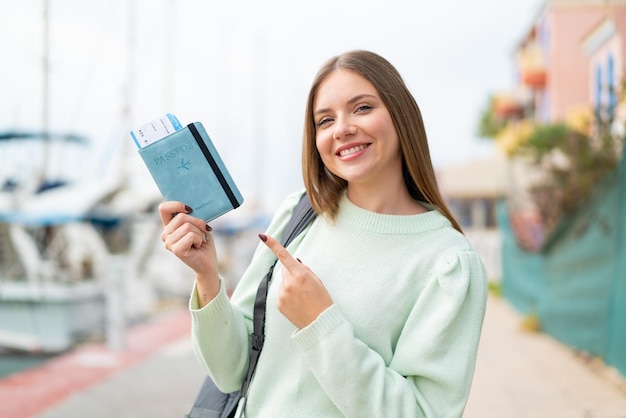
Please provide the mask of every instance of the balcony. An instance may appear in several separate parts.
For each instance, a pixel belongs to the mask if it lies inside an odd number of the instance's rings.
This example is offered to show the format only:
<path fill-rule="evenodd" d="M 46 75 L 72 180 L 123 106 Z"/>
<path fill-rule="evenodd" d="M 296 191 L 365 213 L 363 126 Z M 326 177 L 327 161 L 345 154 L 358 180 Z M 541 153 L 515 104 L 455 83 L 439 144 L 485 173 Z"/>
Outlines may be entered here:
<path fill-rule="evenodd" d="M 526 86 L 535 89 L 542 89 L 546 87 L 547 79 L 547 74 L 546 65 L 544 57 L 544 53 L 539 44 L 532 42 L 521 47 L 517 53 L 517 64 L 521 77 L 521 83 Z"/>
<path fill-rule="evenodd" d="M 516 119 L 522 117 L 524 109 L 523 103 L 516 97 L 513 94 L 501 93 L 494 96 L 493 99 L 493 111 L 494 115 L 503 120 L 510 119 Z"/>
<path fill-rule="evenodd" d="M 542 89 L 546 87 L 547 75 L 545 68 L 527 68 L 522 74 L 522 82 L 524 85 L 534 89 Z"/>

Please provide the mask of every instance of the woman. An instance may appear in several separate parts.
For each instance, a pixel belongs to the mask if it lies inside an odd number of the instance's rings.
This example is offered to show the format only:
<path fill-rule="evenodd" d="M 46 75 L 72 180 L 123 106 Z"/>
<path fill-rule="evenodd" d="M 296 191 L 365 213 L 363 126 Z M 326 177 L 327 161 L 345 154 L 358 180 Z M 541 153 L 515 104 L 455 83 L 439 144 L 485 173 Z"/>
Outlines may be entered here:
<path fill-rule="evenodd" d="M 164 245 L 195 271 L 196 282 L 190 301 L 193 324 L 193 344 L 200 361 L 224 392 L 240 388 L 247 366 L 252 312 L 257 286 L 275 257 L 279 258 L 267 300 L 265 343 L 248 395 L 245 417 L 460 417 L 466 403 L 472 379 L 486 301 L 486 276 L 482 263 L 461 232 L 438 191 L 419 108 L 395 68 L 382 57 L 367 51 L 352 51 L 330 59 L 318 72 L 310 91 L 306 107 L 303 152 L 304 184 L 318 218 L 285 250 L 274 238 L 281 234 L 301 193 L 294 193 L 286 199 L 273 218 L 249 266 L 229 301 L 218 276 L 216 251 L 207 225 L 190 215 L 182 202 L 165 202 L 160 207 Z"/>

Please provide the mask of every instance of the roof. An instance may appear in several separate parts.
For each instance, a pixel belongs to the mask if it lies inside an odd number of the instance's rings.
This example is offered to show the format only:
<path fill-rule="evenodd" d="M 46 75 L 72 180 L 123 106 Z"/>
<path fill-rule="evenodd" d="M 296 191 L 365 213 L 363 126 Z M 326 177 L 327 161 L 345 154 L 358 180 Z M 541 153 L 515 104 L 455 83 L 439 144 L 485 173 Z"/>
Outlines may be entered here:
<path fill-rule="evenodd" d="M 502 155 L 496 153 L 489 157 L 470 161 L 438 170 L 437 176 L 440 189 L 445 198 L 463 198 L 500 197 L 505 195 L 508 187 L 507 178 L 507 166 L 506 158 Z"/>

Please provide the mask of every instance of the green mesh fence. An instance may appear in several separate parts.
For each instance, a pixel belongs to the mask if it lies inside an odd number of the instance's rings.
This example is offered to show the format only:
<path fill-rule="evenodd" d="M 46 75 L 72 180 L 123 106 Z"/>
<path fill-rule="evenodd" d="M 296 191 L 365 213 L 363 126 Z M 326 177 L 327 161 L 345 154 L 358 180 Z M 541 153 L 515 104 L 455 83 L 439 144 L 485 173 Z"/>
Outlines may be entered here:
<path fill-rule="evenodd" d="M 610 300 L 610 304 L 608 328 L 608 339 L 606 357 L 607 363 L 613 365 L 624 375 L 626 375 L 626 150 L 620 167 L 619 194 L 617 209 L 618 213 L 618 219 L 616 223 L 617 233 L 617 239 L 615 245 L 615 249 L 616 259 L 613 264 L 612 296 Z"/>
<path fill-rule="evenodd" d="M 542 330 L 568 345 L 602 358 L 626 377 L 626 221 L 626 165 L 623 160 L 619 175 L 608 180 L 598 191 L 587 207 L 561 224 L 557 233 L 552 236 L 548 246 L 540 253 L 531 253 L 520 248 L 509 225 L 506 203 L 501 202 L 498 208 L 498 215 L 503 234 L 503 294 L 517 310 L 526 315 L 538 315 Z"/>

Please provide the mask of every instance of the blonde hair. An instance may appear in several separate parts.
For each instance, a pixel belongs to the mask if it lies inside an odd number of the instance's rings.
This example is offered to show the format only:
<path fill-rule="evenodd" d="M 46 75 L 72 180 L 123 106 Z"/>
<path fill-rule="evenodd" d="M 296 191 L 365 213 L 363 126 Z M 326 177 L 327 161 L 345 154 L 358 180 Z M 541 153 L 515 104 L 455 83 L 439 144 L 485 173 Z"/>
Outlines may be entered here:
<path fill-rule="evenodd" d="M 410 195 L 415 199 L 429 204 L 437 208 L 460 233 L 462 229 L 449 210 L 439 191 L 429 151 L 425 129 L 418 105 L 397 70 L 384 58 L 370 51 L 356 50 L 333 57 L 324 64 L 318 72 L 311 86 L 306 104 L 303 143 L 302 164 L 304 184 L 314 210 L 319 214 L 323 214 L 333 219 L 338 210 L 340 200 L 347 186 L 347 182 L 333 174 L 324 166 L 316 146 L 316 126 L 313 117 L 313 105 L 320 85 L 334 70 L 341 69 L 352 71 L 370 82 L 376 89 L 389 112 L 400 142 L 402 157 L 402 170 L 405 184 Z"/>

